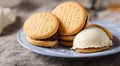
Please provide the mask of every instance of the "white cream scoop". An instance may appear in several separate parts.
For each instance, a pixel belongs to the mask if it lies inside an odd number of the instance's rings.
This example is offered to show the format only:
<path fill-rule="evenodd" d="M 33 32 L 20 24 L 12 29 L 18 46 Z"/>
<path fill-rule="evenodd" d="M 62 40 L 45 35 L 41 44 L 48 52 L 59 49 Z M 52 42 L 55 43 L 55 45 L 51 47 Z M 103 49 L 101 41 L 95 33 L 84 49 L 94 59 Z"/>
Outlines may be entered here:
<path fill-rule="evenodd" d="M 91 27 L 87 27 L 76 35 L 73 41 L 73 45 L 72 49 L 81 48 L 81 49 L 88 48 L 100 48 L 105 46 L 112 45 L 112 41 L 111 41 L 106 33 L 101 29 L 97 27 L 93 27 L 95 26 Z"/>

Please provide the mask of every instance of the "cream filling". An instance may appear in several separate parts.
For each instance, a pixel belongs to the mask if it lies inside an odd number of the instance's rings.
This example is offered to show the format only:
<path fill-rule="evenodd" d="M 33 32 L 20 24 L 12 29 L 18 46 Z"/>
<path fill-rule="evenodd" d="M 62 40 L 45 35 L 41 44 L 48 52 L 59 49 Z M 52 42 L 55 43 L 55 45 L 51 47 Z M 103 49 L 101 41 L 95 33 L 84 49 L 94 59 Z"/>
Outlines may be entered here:
<path fill-rule="evenodd" d="M 88 48 L 99 48 L 107 46 L 111 46 L 112 44 L 112 40 L 110 40 L 106 33 L 102 30 L 100 28 L 94 27 L 86 27 L 86 28 L 76 35 L 73 41 L 73 45 L 72 49 L 81 48 L 81 49 Z"/>

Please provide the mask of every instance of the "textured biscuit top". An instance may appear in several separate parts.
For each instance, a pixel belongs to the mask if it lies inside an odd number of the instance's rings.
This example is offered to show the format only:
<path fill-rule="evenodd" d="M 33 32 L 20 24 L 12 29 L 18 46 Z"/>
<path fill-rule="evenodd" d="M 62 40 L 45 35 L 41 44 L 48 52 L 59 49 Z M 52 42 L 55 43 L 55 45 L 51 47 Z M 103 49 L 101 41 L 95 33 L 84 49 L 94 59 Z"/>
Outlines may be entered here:
<path fill-rule="evenodd" d="M 42 12 L 34 14 L 27 19 L 24 24 L 23 28 L 25 33 L 30 37 L 36 39 L 45 39 L 49 37 L 50 37 L 55 34 L 58 29 L 59 25 L 59 23 L 56 17 L 53 15 L 49 13 L 45 12 Z"/>
<path fill-rule="evenodd" d="M 56 18 L 57 16 L 61 24 L 60 27 L 59 31 L 60 29 L 60 34 L 63 35 L 71 35 L 75 34 L 81 30 L 84 26 L 88 15 L 85 9 L 80 3 L 74 2 L 67 2 L 63 3 L 57 6 L 52 12 L 55 16 L 56 14 Z"/>

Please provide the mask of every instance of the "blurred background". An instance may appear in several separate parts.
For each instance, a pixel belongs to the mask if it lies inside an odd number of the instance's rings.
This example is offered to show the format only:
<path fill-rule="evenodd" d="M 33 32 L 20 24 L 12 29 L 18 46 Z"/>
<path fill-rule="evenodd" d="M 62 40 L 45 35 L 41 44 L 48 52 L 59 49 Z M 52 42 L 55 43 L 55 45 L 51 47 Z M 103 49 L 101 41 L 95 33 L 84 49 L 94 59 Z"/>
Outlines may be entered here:
<path fill-rule="evenodd" d="M 15 28 L 15 31 L 18 30 L 18 27 L 19 29 L 27 18 L 29 16 L 34 13 L 39 12 L 46 11 L 50 12 L 58 5 L 63 2 L 70 1 L 76 1 L 81 3 L 87 10 L 88 11 L 90 20 L 100 20 L 108 22 L 120 23 L 120 0 L 33 0 L 35 1 L 31 0 L 0 0 L 0 5 L 2 8 L 9 8 L 10 10 L 10 12 L 15 13 L 13 14 L 17 17 L 16 18 L 14 22 L 15 25 L 10 26 L 12 27 L 12 28 L 8 30 L 4 29 L 7 31 L 3 32 L 2 33 L 2 34 L 6 34 L 6 33 L 10 32 L 12 33 L 14 30 Z M 9 31 L 12 29 L 13 31 Z M 4 9 L 2 10 L 5 11 Z"/>
<path fill-rule="evenodd" d="M 27 16 L 26 17 L 33 13 L 43 11 L 49 11 L 49 12 L 53 9 L 59 4 L 65 1 L 75 1 L 79 2 L 87 9 L 91 19 L 93 18 L 94 19 L 99 19 L 101 18 L 102 20 L 113 21 L 118 22 L 119 20 L 118 21 L 113 19 L 116 18 L 116 19 L 119 17 L 117 17 L 120 12 L 120 0 L 33 0 L 35 1 L 31 0 L 22 0 L 21 4 L 18 4 L 20 5 L 14 7 L 13 10 L 18 13 L 15 14 L 22 16 L 22 17 L 25 16 L 23 17 Z M 116 17 L 113 16 L 115 15 Z M 23 19 L 25 19 L 24 17 Z M 110 6 L 112 7 L 109 7 Z M 23 14 L 25 15 L 22 15 Z M 110 15 L 111 14 L 113 15 Z"/>
<path fill-rule="evenodd" d="M 23 20 L 30 15 L 36 12 L 45 11 L 49 11 L 49 12 L 53 9 L 59 4 L 65 1 L 76 1 L 81 3 L 87 10 L 89 14 L 91 20 L 92 19 L 100 19 L 110 21 L 118 22 L 120 21 L 117 16 L 120 16 L 118 15 L 120 12 L 120 0 L 33 0 L 35 1 L 31 0 L 21 0 L 21 2 L 16 5 L 11 6 L 11 8 L 15 13 L 17 15 L 21 17 L 22 17 Z M 9 0 L 13 2 L 10 2 L 11 4 L 16 2 L 13 0 Z M 2 0 L 5 1 L 9 1 L 7 0 Z M 110 15 L 111 14 L 113 15 Z"/>

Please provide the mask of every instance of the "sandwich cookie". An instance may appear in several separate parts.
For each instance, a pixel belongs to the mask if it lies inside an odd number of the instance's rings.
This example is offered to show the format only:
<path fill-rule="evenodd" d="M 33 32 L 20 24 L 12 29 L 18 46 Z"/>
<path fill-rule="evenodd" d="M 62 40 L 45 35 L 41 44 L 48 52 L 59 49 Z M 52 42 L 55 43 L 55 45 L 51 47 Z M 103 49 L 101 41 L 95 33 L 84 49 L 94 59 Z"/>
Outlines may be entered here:
<path fill-rule="evenodd" d="M 32 44 L 37 46 L 50 47 L 55 46 L 57 44 L 57 40 L 51 41 L 50 40 L 48 41 L 39 40 L 33 39 L 27 36 L 26 39 L 28 41 Z"/>
<path fill-rule="evenodd" d="M 74 35 L 69 36 L 61 35 L 60 34 L 59 39 L 60 44 L 64 45 L 65 46 L 73 46 L 73 43 Z"/>
<path fill-rule="evenodd" d="M 85 29 L 78 33 L 75 37 L 73 41 L 73 45 L 72 49 L 75 49 L 76 52 L 80 52 L 84 53 L 95 52 L 102 51 L 110 48 L 111 45 L 112 47 L 112 39 L 111 41 L 112 37 L 112 34 L 105 28 L 99 25 L 94 24 L 90 24 L 86 27 L 85 28 Z"/>
<path fill-rule="evenodd" d="M 59 27 L 59 23 L 56 17 L 53 15 L 49 13 L 45 12 L 42 12 L 34 14 L 28 18 L 25 22 L 23 27 L 24 31 L 26 34 L 27 35 L 32 38 L 37 39 L 45 39 L 49 37 L 50 37 L 56 33 Z"/>
<path fill-rule="evenodd" d="M 87 23 L 88 17 L 88 15 L 85 9 L 80 3 L 76 2 L 67 2 L 63 3 L 57 6 L 52 12 L 58 19 L 60 22 L 60 26 L 59 31 L 60 35 L 73 35 L 79 32 L 84 28 Z"/>
<path fill-rule="evenodd" d="M 50 47 L 56 44 L 58 33 L 57 31 L 59 27 L 59 22 L 56 17 L 52 14 L 46 12 L 42 12 L 34 14 L 27 19 L 24 24 L 23 28 L 26 35 L 27 36 L 29 37 L 26 37 L 28 41 L 29 42 L 35 45 L 46 47 Z"/>
<path fill-rule="evenodd" d="M 75 35 L 76 34 L 72 35 L 60 35 L 59 37 L 60 41 L 60 45 L 61 44 L 65 46 L 73 46 L 73 42 Z M 83 28 L 87 25 L 87 21 L 85 25 Z M 88 20 L 89 19 L 85 20 L 88 21 Z"/>
<path fill-rule="evenodd" d="M 69 47 L 73 46 L 73 42 L 71 41 L 62 41 L 64 40 L 60 41 L 62 40 L 59 41 L 61 45 L 68 46 Z"/>
<path fill-rule="evenodd" d="M 60 40 L 69 41 L 73 41 L 75 35 L 65 36 L 66 35 L 61 35 L 59 36 Z"/>

